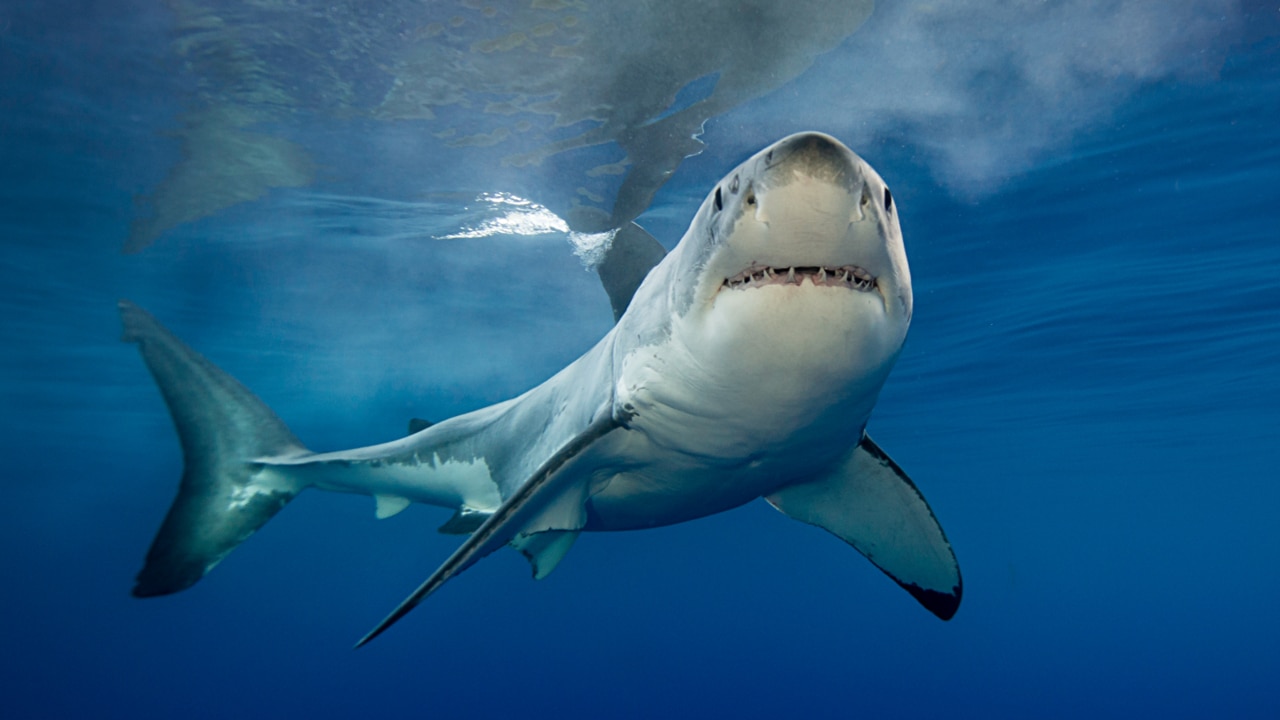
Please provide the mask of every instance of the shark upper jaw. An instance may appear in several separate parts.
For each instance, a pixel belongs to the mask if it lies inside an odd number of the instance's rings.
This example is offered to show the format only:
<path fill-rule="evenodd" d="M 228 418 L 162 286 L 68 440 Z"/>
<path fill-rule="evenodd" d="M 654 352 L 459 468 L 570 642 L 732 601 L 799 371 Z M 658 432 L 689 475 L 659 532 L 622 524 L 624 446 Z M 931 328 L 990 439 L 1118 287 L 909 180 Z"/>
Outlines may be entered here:
<path fill-rule="evenodd" d="M 747 210 L 728 226 L 704 270 L 700 294 L 713 307 L 724 294 L 751 296 L 764 290 L 763 302 L 787 302 L 787 298 L 800 299 L 795 293 L 833 294 L 831 298 L 879 296 L 887 307 L 900 281 L 885 243 L 890 230 L 883 226 L 883 219 L 860 207 L 860 195 L 821 181 L 808 179 L 760 192 L 759 211 Z M 792 294 L 775 295 L 773 291 L 789 288 Z"/>
<path fill-rule="evenodd" d="M 753 264 L 752 266 L 734 276 L 723 279 L 722 289 L 744 290 L 771 285 L 790 285 L 799 286 L 807 283 L 815 287 L 843 288 L 864 292 L 871 292 L 877 288 L 877 278 L 862 267 L 849 264 L 838 266 L 793 266 L 781 267 Z"/>

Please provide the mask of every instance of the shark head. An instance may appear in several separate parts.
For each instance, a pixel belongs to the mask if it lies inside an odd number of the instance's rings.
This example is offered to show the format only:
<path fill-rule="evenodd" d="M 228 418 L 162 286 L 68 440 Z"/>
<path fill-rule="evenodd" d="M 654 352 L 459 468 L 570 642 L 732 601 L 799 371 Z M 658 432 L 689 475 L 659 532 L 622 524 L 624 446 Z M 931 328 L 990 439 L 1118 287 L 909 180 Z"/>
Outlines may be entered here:
<path fill-rule="evenodd" d="M 789 136 L 762 150 L 729 173 L 709 192 L 682 241 L 644 283 L 620 328 L 620 340 L 635 336 L 634 353 L 622 348 L 632 367 L 621 367 L 620 396 L 635 399 L 635 407 L 714 418 L 718 428 L 746 427 L 743 446 L 819 423 L 848 434 L 861 428 L 904 341 L 912 312 L 911 282 L 894 198 L 883 180 L 867 163 L 833 137 L 811 132 Z M 672 418 L 672 426 L 688 425 L 688 419 Z M 685 397 L 700 402 L 683 407 Z"/>
<path fill-rule="evenodd" d="M 812 132 L 788 136 L 759 152 L 730 173 L 708 194 L 684 242 L 690 247 L 677 283 L 682 294 L 677 303 L 678 311 L 714 311 L 722 293 L 743 293 L 770 286 L 844 289 L 881 302 L 886 317 L 906 326 L 912 310 L 911 284 L 898 216 L 890 190 L 874 169 L 835 138 Z M 768 295 L 769 300 L 784 302 L 785 295 Z"/>

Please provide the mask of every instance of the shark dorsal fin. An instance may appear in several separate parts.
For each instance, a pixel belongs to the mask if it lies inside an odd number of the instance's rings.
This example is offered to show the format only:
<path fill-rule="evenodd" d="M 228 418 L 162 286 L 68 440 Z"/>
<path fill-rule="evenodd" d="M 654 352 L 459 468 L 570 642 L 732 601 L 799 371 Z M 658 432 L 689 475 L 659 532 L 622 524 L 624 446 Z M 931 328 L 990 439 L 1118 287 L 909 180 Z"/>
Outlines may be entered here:
<path fill-rule="evenodd" d="M 635 223 L 631 222 L 619 229 L 603 259 L 596 268 L 598 274 L 611 302 L 615 323 L 622 317 L 636 291 L 649 273 L 666 255 L 666 250 L 655 238 Z"/>

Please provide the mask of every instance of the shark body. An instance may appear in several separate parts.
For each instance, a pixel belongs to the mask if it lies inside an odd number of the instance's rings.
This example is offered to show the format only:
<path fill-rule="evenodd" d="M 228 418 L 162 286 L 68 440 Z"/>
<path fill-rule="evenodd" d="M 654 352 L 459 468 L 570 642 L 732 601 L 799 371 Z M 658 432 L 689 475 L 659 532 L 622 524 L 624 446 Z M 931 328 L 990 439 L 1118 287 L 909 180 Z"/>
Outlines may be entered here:
<path fill-rule="evenodd" d="M 957 562 L 942 529 L 914 483 L 864 432 L 868 418 L 905 338 L 912 311 L 911 282 L 895 205 L 888 187 L 869 165 L 831 136 L 804 132 L 778 141 L 734 169 L 710 192 L 678 246 L 668 255 L 634 224 L 620 233 L 600 270 L 619 322 L 596 346 L 547 381 L 514 399 L 421 428 L 393 442 L 339 452 L 309 452 L 257 396 L 182 343 L 140 308 L 122 300 L 125 339 L 137 343 L 173 415 L 186 462 L 179 494 L 154 541 L 133 593 L 139 596 L 163 595 L 190 587 L 302 490 L 309 488 L 374 496 L 379 517 L 391 516 L 413 502 L 450 508 L 455 514 L 440 530 L 469 536 L 453 555 L 359 644 L 371 640 L 455 575 L 506 544 L 525 554 L 539 579 L 551 571 L 583 531 L 631 530 L 676 523 L 724 511 L 762 497 L 787 516 L 824 528 L 851 544 L 943 620 L 958 609 L 962 585 Z"/>

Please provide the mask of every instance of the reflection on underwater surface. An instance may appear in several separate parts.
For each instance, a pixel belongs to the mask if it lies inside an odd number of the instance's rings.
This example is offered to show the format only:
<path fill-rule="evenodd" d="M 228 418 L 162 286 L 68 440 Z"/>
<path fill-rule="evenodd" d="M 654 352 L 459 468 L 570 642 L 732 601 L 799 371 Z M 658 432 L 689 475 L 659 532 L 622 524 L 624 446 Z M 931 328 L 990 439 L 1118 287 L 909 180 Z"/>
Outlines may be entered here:
<path fill-rule="evenodd" d="M 16 10 L 9 37 L 36 28 L 65 46 L 96 49 L 102 68 L 79 68 L 35 45 L 32 58 L 66 70 L 75 85 L 87 74 L 117 70 L 131 80 L 113 84 L 108 74 L 90 92 L 109 96 L 135 123 L 159 110 L 164 133 L 180 142 L 163 173 L 138 186 L 141 199 L 125 247 L 136 252 L 175 228 L 282 188 L 339 183 L 409 199 L 414 191 L 512 192 L 549 207 L 584 233 L 619 228 L 643 212 L 683 159 L 727 131 L 736 140 L 718 145 L 737 153 L 806 126 L 832 131 L 856 147 L 887 139 L 909 142 L 957 196 L 979 198 L 1096 122 L 1145 82 L 1213 77 L 1229 39 L 1242 33 L 1241 13 L 1232 0 L 1200 0 L 1179 5 L 1176 12 L 1123 2 L 1043 4 L 899 3 L 883 5 L 863 30 L 872 3 L 826 0 L 609 3 L 553 2 L 171 2 L 164 13 L 145 4 L 100 17 L 66 0 L 60 13 L 55 3 Z M 747 102 L 752 122 L 705 125 Z M 106 46 L 101 37 L 133 36 L 141 42 Z"/>
<path fill-rule="evenodd" d="M 543 201 L 561 204 L 563 212 L 582 201 L 597 211 L 574 219 L 577 230 L 599 232 L 623 226 L 644 210 L 684 157 L 699 151 L 697 136 L 706 120 L 788 81 L 859 26 L 871 12 L 871 0 L 689 3 L 677 0 L 640 3 L 508 2 L 447 4 L 410 2 L 212 3 L 184 0 L 171 4 L 177 36 L 172 44 L 195 86 L 180 132 L 185 156 L 149 198 L 152 214 L 136 223 L 125 249 L 138 252 L 174 226 L 241 202 L 261 198 L 270 188 L 306 185 L 314 180 L 314 165 L 301 144 L 250 129 L 258 125 L 296 124 L 295 114 L 394 121 L 422 120 L 419 131 L 437 139 L 439 148 L 499 148 L 502 164 L 521 169 L 568 150 L 614 143 L 620 153 L 560 183 L 559 192 Z"/>
<path fill-rule="evenodd" d="M 339 117 L 306 92 L 272 122 L 244 129 L 303 147 L 314 166 L 314 185 L 281 190 L 174 228 L 140 254 L 120 257 L 138 194 L 157 194 L 184 141 L 163 135 L 193 110 L 193 77 L 171 50 L 176 15 L 147 3 L 47 2 L 0 7 L 0 203 L 5 252 L 0 255 L 0 439 L 6 460 L 0 516 L 0 558 L 11 585 L 0 608 L 13 622 L 0 662 L 14 716 L 198 717 L 417 713 L 549 717 L 604 708 L 612 717 L 980 714 L 987 717 L 1275 716 L 1277 553 L 1275 455 L 1280 353 L 1280 216 L 1280 22 L 1274 7 L 1242 2 L 882 3 L 858 30 L 793 79 L 706 122 L 702 155 L 684 161 L 639 222 L 670 246 L 711 184 L 753 148 L 793 130 L 815 127 L 837 134 L 883 173 L 900 208 L 917 294 L 913 330 L 869 427 L 928 493 L 965 565 L 966 607 L 949 625 L 921 616 L 841 546 L 758 505 L 666 530 L 590 538 L 552 578 L 533 584 L 517 557 L 499 557 L 435 599 L 415 628 L 355 654 L 344 647 L 456 543 L 433 533 L 443 517 L 422 508 L 379 522 L 365 503 L 303 496 L 196 591 L 168 601 L 135 602 L 127 589 L 170 497 L 180 460 L 163 406 L 131 349 L 121 344 L 113 303 L 124 295 L 163 314 L 176 331 L 263 395 L 309 445 L 324 449 L 398 436 L 408 417 L 444 418 L 527 390 L 591 345 L 611 324 L 608 301 L 560 235 L 435 240 L 495 217 L 474 199 L 498 191 L 535 201 L 561 216 L 589 169 L 621 159 L 612 145 L 569 151 L 524 168 L 501 165 L 528 134 L 491 147 L 452 147 L 423 129 L 446 121 Z"/>

